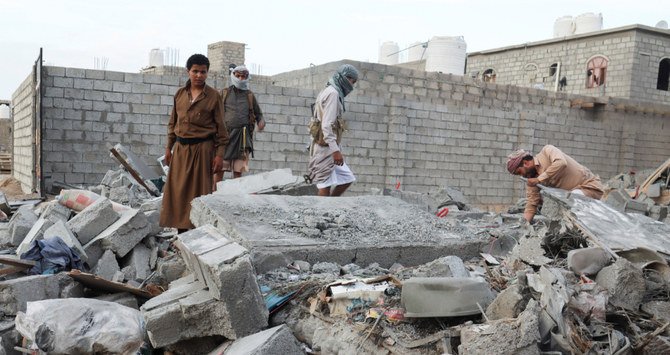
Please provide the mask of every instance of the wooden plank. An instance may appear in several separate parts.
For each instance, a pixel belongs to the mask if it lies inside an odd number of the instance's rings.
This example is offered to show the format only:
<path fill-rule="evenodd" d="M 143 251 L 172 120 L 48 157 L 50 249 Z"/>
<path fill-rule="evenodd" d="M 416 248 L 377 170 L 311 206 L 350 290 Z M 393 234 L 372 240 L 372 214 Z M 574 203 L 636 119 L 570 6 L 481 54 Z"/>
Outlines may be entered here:
<path fill-rule="evenodd" d="M 0 257 L 0 264 L 2 264 L 23 268 L 32 268 L 36 263 L 35 261 L 16 258 L 17 257 L 1 256 Z"/>
<path fill-rule="evenodd" d="M 149 299 L 157 295 L 144 290 L 121 283 L 107 280 L 90 273 L 84 273 L 77 269 L 68 272 L 68 275 L 77 281 L 92 289 L 115 293 L 120 292 L 127 292 L 148 299 Z"/>
<path fill-rule="evenodd" d="M 152 195 L 156 197 L 160 196 L 160 194 L 149 187 L 142 178 L 124 158 L 119 153 L 114 147 L 110 147 L 110 151 L 114 156 L 124 167 L 138 183 L 142 186 Z"/>
<path fill-rule="evenodd" d="M 12 274 L 20 272 L 25 271 L 25 268 L 19 267 L 7 267 L 9 268 L 4 268 L 0 269 L 0 276 L 3 276 Z"/>

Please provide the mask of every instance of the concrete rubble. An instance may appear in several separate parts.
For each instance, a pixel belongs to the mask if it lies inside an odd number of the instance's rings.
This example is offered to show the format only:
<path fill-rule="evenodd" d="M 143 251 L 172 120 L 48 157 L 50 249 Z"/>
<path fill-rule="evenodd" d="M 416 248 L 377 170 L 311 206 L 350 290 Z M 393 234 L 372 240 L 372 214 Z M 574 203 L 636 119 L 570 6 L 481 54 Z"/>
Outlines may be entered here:
<path fill-rule="evenodd" d="M 123 170 L 110 171 L 93 190 L 103 196 L 78 213 L 54 201 L 18 209 L 2 232 L 9 248 L 25 249 L 30 241 L 57 235 L 88 264 L 92 283 L 61 274 L 24 276 L 26 266 L 0 278 L 0 346 L 10 355 L 23 338 L 15 326 L 15 316 L 33 301 L 79 297 L 93 298 L 138 310 L 145 339 L 144 348 L 175 354 L 284 354 L 343 353 L 372 354 L 593 353 L 660 353 L 670 347 L 670 305 L 669 226 L 658 220 L 665 213 L 653 187 L 637 198 L 630 198 L 624 180 L 611 191 L 606 203 L 543 188 L 544 205 L 534 224 L 523 223 L 519 207 L 503 213 L 479 212 L 459 191 L 445 186 L 430 194 L 381 189 L 373 194 L 333 199 L 315 197 L 302 179 L 285 169 L 220 182 L 216 193 L 193 200 L 191 218 L 197 228 L 181 234 L 158 226 L 162 198 L 152 196 L 131 181 Z M 628 213 L 641 204 L 648 206 L 643 213 Z M 124 204 L 126 209 L 115 209 L 112 202 Z"/>

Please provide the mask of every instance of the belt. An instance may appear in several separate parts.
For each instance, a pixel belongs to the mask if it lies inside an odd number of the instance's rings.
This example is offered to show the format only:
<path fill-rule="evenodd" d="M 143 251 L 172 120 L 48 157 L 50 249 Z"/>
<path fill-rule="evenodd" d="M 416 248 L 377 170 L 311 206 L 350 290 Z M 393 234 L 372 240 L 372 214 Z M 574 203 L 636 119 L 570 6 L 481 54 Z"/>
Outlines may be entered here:
<path fill-rule="evenodd" d="M 203 138 L 185 138 L 177 136 L 176 141 L 182 144 L 188 145 L 201 143 L 207 141 L 212 140 L 214 136 L 211 136 Z"/>

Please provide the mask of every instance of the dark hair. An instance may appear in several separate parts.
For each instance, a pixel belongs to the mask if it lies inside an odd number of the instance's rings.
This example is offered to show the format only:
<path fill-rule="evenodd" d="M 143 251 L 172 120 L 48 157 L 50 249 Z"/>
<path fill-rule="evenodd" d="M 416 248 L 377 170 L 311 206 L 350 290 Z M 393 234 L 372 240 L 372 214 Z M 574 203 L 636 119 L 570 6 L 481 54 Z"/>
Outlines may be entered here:
<path fill-rule="evenodd" d="M 210 63 L 207 57 L 201 54 L 194 54 L 188 58 L 186 65 L 187 70 L 190 70 L 193 65 L 206 65 L 208 71 L 209 70 L 210 64 Z"/>
<path fill-rule="evenodd" d="M 525 156 L 522 160 L 522 161 L 533 160 L 533 156 L 529 154 L 530 155 Z"/>

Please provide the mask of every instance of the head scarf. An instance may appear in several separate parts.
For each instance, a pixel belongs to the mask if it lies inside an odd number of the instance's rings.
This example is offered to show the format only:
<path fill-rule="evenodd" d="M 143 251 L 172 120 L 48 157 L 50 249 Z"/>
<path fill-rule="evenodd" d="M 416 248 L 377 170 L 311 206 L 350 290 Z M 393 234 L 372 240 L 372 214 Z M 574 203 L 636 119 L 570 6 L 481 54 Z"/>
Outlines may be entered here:
<path fill-rule="evenodd" d="M 248 90 L 248 85 L 250 77 L 250 74 L 247 68 L 243 65 L 240 65 L 235 67 L 232 71 L 230 75 L 231 83 L 237 88 L 241 90 Z M 238 78 L 234 75 L 236 72 L 247 73 L 247 78 L 243 80 Z"/>
<path fill-rule="evenodd" d="M 507 168 L 508 171 L 512 174 L 514 174 L 515 170 L 520 166 L 522 162 L 525 157 L 532 156 L 531 153 L 525 150 L 521 149 L 518 150 L 508 155 Z"/>
<path fill-rule="evenodd" d="M 356 68 L 352 65 L 348 64 L 343 64 L 337 71 L 328 81 L 327 86 L 331 85 L 338 91 L 339 95 L 339 100 L 342 105 L 344 111 L 344 98 L 354 89 L 351 83 L 347 79 L 347 77 L 358 81 L 358 72 Z"/>

